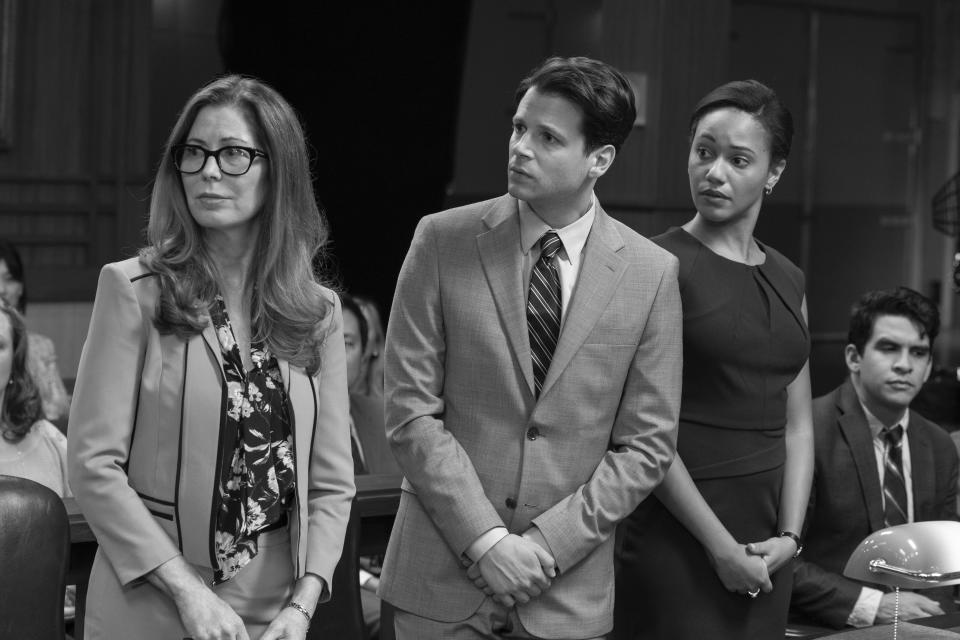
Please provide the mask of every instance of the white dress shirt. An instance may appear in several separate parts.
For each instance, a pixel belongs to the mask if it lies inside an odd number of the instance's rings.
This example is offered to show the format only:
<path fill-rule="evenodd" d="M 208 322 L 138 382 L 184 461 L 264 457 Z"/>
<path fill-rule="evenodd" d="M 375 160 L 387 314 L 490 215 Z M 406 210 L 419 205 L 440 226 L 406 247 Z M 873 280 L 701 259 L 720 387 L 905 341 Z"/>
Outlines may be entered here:
<path fill-rule="evenodd" d="M 529 283 L 533 268 L 540 257 L 541 252 L 539 242 L 542 236 L 549 231 L 555 231 L 561 240 L 562 247 L 554 258 L 554 263 L 557 267 L 560 279 L 561 291 L 561 328 L 577 280 L 582 259 L 582 252 L 595 218 L 596 202 L 594 197 L 587 212 L 575 221 L 560 229 L 552 228 L 538 216 L 526 202 L 519 201 L 519 210 L 521 250 L 523 255 L 522 265 L 524 277 L 525 291 L 529 292 Z"/>
<path fill-rule="evenodd" d="M 557 232 L 563 246 L 553 259 L 558 270 L 561 288 L 561 332 L 567 309 L 576 284 L 582 260 L 582 252 L 596 216 L 596 197 L 592 195 L 590 208 L 575 221 L 559 229 L 551 227 L 537 215 L 535 211 L 524 201 L 519 201 L 520 243 L 525 290 L 528 294 L 529 282 L 533 268 L 540 257 L 539 239 L 550 230 Z M 465 553 L 471 561 L 476 562 L 488 551 L 508 534 L 506 527 L 494 527 L 478 537 L 468 548 Z"/>

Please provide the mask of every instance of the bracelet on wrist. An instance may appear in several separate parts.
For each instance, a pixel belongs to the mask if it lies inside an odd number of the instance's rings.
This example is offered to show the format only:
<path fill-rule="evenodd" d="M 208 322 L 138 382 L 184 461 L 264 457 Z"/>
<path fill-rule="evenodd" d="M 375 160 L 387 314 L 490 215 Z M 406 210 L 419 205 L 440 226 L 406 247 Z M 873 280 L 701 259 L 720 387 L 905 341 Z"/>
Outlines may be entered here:
<path fill-rule="evenodd" d="M 290 608 L 294 609 L 303 615 L 307 619 L 308 627 L 312 621 L 312 616 L 308 610 L 303 605 L 298 602 L 291 600 L 285 606 L 285 608 Z"/>
<path fill-rule="evenodd" d="M 787 537 L 792 539 L 795 543 L 797 548 L 792 558 L 797 558 L 801 553 L 803 546 L 801 539 L 799 535 L 791 531 L 783 530 L 778 533 L 778 537 Z"/>

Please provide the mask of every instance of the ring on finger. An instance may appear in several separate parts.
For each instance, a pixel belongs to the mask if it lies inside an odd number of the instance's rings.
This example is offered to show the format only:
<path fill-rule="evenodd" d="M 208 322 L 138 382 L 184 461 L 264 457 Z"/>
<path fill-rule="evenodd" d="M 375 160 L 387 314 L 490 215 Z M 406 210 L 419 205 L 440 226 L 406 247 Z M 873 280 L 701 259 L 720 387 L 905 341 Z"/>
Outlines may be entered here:
<path fill-rule="evenodd" d="M 760 592 L 760 588 L 759 587 L 752 590 L 751 590 L 746 593 L 750 598 L 757 598 Z"/>

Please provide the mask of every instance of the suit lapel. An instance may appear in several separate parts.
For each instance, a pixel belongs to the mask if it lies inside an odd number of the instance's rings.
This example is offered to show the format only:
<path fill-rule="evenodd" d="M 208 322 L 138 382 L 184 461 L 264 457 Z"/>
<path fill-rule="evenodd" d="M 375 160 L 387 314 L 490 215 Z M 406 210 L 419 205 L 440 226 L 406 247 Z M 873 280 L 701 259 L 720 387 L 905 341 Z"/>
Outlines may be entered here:
<path fill-rule="evenodd" d="M 871 433 L 855 391 L 848 379 L 840 388 L 837 400 L 837 407 L 840 413 L 838 421 L 841 430 L 851 450 L 863 494 L 871 529 L 876 530 L 883 528 L 884 524 L 883 510 L 881 497 L 882 492 Z"/>
<path fill-rule="evenodd" d="M 581 264 L 576 284 L 568 306 L 558 343 L 541 391 L 541 398 L 545 396 L 588 336 L 608 305 L 628 264 L 615 253 L 623 247 L 623 239 L 598 203 L 595 219 L 583 251 Z"/>
<path fill-rule="evenodd" d="M 520 233 L 517 201 L 511 197 L 505 197 L 496 201 L 483 219 L 489 230 L 479 235 L 477 241 L 481 262 L 499 314 L 505 328 L 507 338 L 522 371 L 530 392 L 534 394 L 534 382 L 525 310 L 526 297 L 523 286 L 522 255 L 520 248 Z"/>
<path fill-rule="evenodd" d="M 915 413 L 911 412 L 908 434 L 910 451 L 911 469 L 911 478 L 913 501 L 913 515 L 915 521 L 926 520 L 934 515 L 927 513 L 928 499 L 935 494 L 934 460 L 931 442 L 925 429 L 921 428 L 919 416 Z"/>

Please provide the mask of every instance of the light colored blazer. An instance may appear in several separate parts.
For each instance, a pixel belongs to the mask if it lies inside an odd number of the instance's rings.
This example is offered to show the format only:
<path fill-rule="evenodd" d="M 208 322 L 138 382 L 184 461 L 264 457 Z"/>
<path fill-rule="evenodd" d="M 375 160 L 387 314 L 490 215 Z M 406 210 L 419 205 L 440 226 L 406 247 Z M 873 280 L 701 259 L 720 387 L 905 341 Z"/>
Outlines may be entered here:
<path fill-rule="evenodd" d="M 467 579 L 462 554 L 481 534 L 498 525 L 520 534 L 535 523 L 544 536 L 562 572 L 545 594 L 518 608 L 524 627 L 534 635 L 553 638 L 592 637 L 608 632 L 613 624 L 613 530 L 657 485 L 673 460 L 681 385 L 681 315 L 676 258 L 608 216 L 599 208 L 584 250 L 579 276 L 539 401 L 535 399 L 527 323 L 517 200 L 507 196 L 425 217 L 420 223 L 401 271 L 390 318 L 386 349 L 386 423 L 392 448 L 405 475 L 400 505 L 383 568 L 380 594 L 397 607 L 431 619 L 452 622 L 470 617 L 486 596 Z"/>
<path fill-rule="evenodd" d="M 68 427 L 70 480 L 78 503 L 122 584 L 134 581 L 180 553 L 191 563 L 208 568 L 216 566 L 212 536 L 215 524 L 214 502 L 220 435 L 225 423 L 226 391 L 220 346 L 212 326 L 185 342 L 173 335 L 160 335 L 153 323 L 159 291 L 158 277 L 146 271 L 137 258 L 106 265 L 101 272 L 91 322 L 81 358 Z M 296 461 L 296 499 L 291 525 L 293 567 L 297 578 L 307 571 L 321 576 L 329 586 L 341 552 L 354 491 L 340 300 L 327 292 L 335 308 L 321 354 L 321 370 L 311 378 L 302 369 L 277 360 L 290 401 Z"/>

